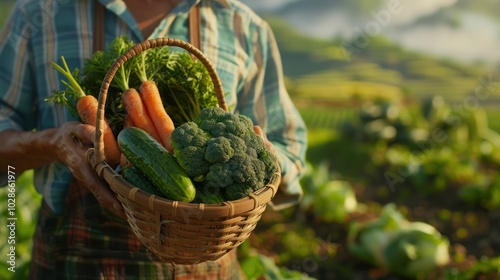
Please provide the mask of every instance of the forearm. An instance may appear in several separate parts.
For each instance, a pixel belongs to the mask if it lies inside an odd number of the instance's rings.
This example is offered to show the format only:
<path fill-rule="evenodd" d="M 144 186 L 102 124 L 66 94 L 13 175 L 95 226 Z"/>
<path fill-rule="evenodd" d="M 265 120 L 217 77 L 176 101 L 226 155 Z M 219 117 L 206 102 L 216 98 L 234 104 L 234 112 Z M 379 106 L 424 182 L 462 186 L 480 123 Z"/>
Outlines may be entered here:
<path fill-rule="evenodd" d="M 47 129 L 47 130 L 36 132 L 25 132 L 10 130 L 0 132 L 0 139 L 4 140 L 0 146 L 0 170 L 7 170 L 8 165 L 16 168 L 17 173 L 26 170 L 36 168 L 48 163 L 56 161 L 56 157 L 51 139 L 52 139 L 57 129 Z"/>

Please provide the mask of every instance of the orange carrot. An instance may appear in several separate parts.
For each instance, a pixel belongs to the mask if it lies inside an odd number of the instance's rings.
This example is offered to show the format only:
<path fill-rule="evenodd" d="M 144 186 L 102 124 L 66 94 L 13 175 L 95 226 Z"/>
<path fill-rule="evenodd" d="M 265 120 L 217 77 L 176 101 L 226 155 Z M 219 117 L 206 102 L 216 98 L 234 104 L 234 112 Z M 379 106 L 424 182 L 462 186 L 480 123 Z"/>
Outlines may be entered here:
<path fill-rule="evenodd" d="M 148 114 L 153 122 L 157 132 L 160 136 L 163 146 L 170 152 L 174 151 L 170 141 L 172 132 L 175 128 L 172 120 L 166 112 L 162 102 L 160 94 L 158 88 L 154 82 L 148 80 L 142 82 L 139 90 L 141 98 L 146 109 Z"/>
<path fill-rule="evenodd" d="M 154 138 L 160 143 L 162 143 L 158 133 L 152 121 L 148 115 L 145 107 L 138 92 L 133 88 L 129 88 L 123 92 L 122 97 L 122 101 L 131 120 L 135 127 L 142 129 Z"/>
<path fill-rule="evenodd" d="M 90 95 L 85 95 L 77 101 L 77 110 L 80 117 L 84 123 L 95 126 L 96 125 L 98 101 L 94 96 Z M 103 129 L 104 144 L 104 148 L 106 160 L 112 167 L 120 162 L 121 152 L 119 149 L 117 142 L 109 125 L 107 121 L 105 121 Z"/>

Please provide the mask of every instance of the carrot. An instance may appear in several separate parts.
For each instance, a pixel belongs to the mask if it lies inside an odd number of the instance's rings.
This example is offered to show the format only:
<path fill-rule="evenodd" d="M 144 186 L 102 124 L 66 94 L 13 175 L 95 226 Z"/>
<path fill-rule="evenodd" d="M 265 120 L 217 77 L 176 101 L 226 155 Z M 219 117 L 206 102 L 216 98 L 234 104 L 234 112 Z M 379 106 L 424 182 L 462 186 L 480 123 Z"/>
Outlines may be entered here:
<path fill-rule="evenodd" d="M 95 126 L 97 117 L 97 112 L 98 102 L 96 98 L 94 96 L 90 95 L 86 95 L 82 97 L 77 101 L 77 111 L 83 123 L 90 124 Z"/>
<path fill-rule="evenodd" d="M 98 101 L 94 96 L 90 95 L 85 95 L 77 101 L 77 105 L 76 103 L 78 113 L 83 123 L 95 126 L 97 119 L 97 113 Z M 108 163 L 112 166 L 116 165 L 120 162 L 121 152 L 119 149 L 117 142 L 107 121 L 105 120 L 103 130 L 103 137 L 104 145 L 105 157 Z"/>
<path fill-rule="evenodd" d="M 170 141 L 172 132 L 175 127 L 173 122 L 169 115 L 165 111 L 158 88 L 153 81 L 146 80 L 142 82 L 139 89 L 141 98 L 146 109 L 148 114 L 153 122 L 156 129 L 161 139 L 161 142 L 166 149 L 170 152 L 173 152 L 173 148 Z"/>
<path fill-rule="evenodd" d="M 68 81 L 62 81 L 65 86 L 66 84 L 66 90 L 60 91 L 47 100 L 55 104 L 56 103 L 61 102 L 69 107 L 76 109 L 83 123 L 95 126 L 97 117 L 97 113 L 98 101 L 94 96 L 86 94 L 73 75 L 68 66 L 63 56 L 61 58 L 63 67 L 62 67 L 54 62 L 51 62 L 55 69 L 61 73 Z M 103 129 L 105 156 L 107 163 L 113 166 L 119 163 L 121 154 L 115 137 L 107 121 L 106 120 Z M 65 94 L 70 95 L 76 102 L 76 108 L 70 107 Z"/>
<path fill-rule="evenodd" d="M 162 143 L 161 139 L 156 129 L 152 120 L 148 115 L 144 104 L 138 92 L 133 88 L 129 88 L 122 93 L 122 101 L 129 116 L 131 120 L 135 127 L 141 128 L 154 138 L 160 143 Z"/>

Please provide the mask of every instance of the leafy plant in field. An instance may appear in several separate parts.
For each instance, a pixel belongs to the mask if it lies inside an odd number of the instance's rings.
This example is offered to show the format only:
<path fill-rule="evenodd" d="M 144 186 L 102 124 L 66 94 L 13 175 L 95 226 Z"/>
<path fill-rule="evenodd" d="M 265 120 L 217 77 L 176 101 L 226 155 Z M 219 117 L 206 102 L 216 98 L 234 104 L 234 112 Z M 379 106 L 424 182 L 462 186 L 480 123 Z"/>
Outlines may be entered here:
<path fill-rule="evenodd" d="M 15 246 L 15 273 L 8 270 L 10 264 L 5 261 L 0 262 L 0 279 L 27 279 L 29 266 L 31 255 L 32 237 L 36 228 L 36 216 L 40 205 L 41 197 L 34 188 L 32 182 L 33 171 L 27 171 L 15 179 L 15 196 L 15 217 L 16 218 L 15 244 L 9 244 L 6 239 L 0 246 L 0 255 L 5 256 L 10 253 L 11 246 Z M 2 217 L 9 217 L 8 203 L 0 203 L 0 212 Z M 6 225 L 0 228 L 0 236 L 7 238 L 10 234 L 10 231 Z M 0 196 L 2 200 L 7 201 L 8 188 L 0 188 Z"/>
<path fill-rule="evenodd" d="M 466 185 L 459 190 L 459 195 L 463 200 L 472 204 L 479 205 L 492 210 L 500 208 L 500 178 L 493 176 L 486 176 L 481 174 L 483 180 L 473 184 Z"/>
<path fill-rule="evenodd" d="M 247 240 L 240 247 L 240 264 L 243 271 L 248 280 L 255 280 L 259 279 L 272 280 L 284 280 L 288 279 L 301 280 L 314 280 L 314 279 L 303 273 L 283 267 L 278 266 L 273 258 L 258 253 L 255 249 L 251 248 Z"/>
<path fill-rule="evenodd" d="M 486 279 L 498 279 L 500 276 L 500 257 L 496 257 L 494 258 L 484 258 L 480 260 L 473 265 L 469 268 L 465 270 L 452 269 L 452 268 L 446 270 L 444 280 L 463 280 Z"/>
<path fill-rule="evenodd" d="M 327 222 L 342 222 L 346 220 L 348 214 L 356 210 L 357 202 L 354 192 L 351 185 L 348 181 L 334 180 L 330 180 L 320 187 L 315 194 L 314 204 L 312 206 L 314 214 Z"/>
<path fill-rule="evenodd" d="M 435 228 L 428 224 L 421 222 L 408 222 L 400 212 L 398 212 L 394 204 L 388 204 L 382 210 L 381 214 L 377 219 L 362 223 L 354 222 L 350 226 L 348 234 L 348 250 L 360 259 L 374 265 L 382 268 L 392 273 L 414 278 L 421 277 L 436 270 L 438 267 L 446 265 L 449 261 L 449 243 L 448 239 L 440 234 Z"/>
<path fill-rule="evenodd" d="M 459 196 L 470 204 L 477 205 L 491 209 L 500 208 L 500 184 L 495 171 L 500 163 L 500 136 L 489 128 L 486 113 L 482 108 L 474 108 L 467 111 L 454 110 L 445 104 L 443 99 L 438 96 L 433 96 L 422 101 L 419 107 L 412 111 L 400 105 L 384 101 L 367 103 L 360 108 L 355 122 L 343 124 L 342 136 L 355 142 L 372 144 L 372 164 L 383 170 L 384 177 L 390 184 L 399 183 L 411 184 L 420 190 L 426 192 L 442 191 L 450 187 L 460 187 Z"/>
<path fill-rule="evenodd" d="M 439 148 L 447 146 L 467 146 L 485 141 L 498 145 L 497 141 L 499 137 L 495 132 L 489 129 L 487 116 L 483 108 L 475 108 L 468 110 L 454 110 L 445 104 L 443 98 L 435 96 L 423 100 L 414 112 L 396 102 L 383 100 L 366 102 L 358 111 L 354 120 L 343 123 L 342 130 L 344 136 L 353 140 L 374 143 L 382 141 L 390 145 L 405 145 L 414 150 L 424 151 L 428 149 Z"/>
<path fill-rule="evenodd" d="M 344 222 L 348 214 L 356 210 L 357 202 L 354 191 L 349 181 L 341 180 L 331 179 L 330 168 L 326 162 L 315 165 L 310 162 L 307 162 L 305 173 L 301 180 L 301 184 L 304 189 L 304 197 L 300 207 L 305 210 L 311 210 L 317 218 L 327 222 Z"/>
<path fill-rule="evenodd" d="M 394 180 L 407 180 L 423 192 L 430 192 L 441 191 L 452 185 L 459 185 L 463 186 L 481 184 L 484 173 L 480 171 L 481 165 L 477 158 L 471 156 L 469 151 L 459 148 L 444 147 L 437 149 L 430 149 L 418 154 L 411 151 L 408 147 L 400 145 L 396 145 L 386 148 L 384 158 L 378 158 L 377 164 L 386 169 L 386 172 L 391 175 Z"/>

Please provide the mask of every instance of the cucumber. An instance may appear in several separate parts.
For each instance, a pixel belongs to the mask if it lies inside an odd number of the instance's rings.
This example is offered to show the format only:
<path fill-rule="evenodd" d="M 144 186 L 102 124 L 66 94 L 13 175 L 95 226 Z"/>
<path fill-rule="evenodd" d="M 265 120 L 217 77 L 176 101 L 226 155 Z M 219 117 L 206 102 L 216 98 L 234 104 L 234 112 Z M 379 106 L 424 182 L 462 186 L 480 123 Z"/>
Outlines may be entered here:
<path fill-rule="evenodd" d="M 117 137 L 118 145 L 121 151 L 130 162 L 134 166 L 157 188 L 164 198 L 185 202 L 190 202 L 195 198 L 196 190 L 193 183 L 183 169 L 178 164 L 174 156 L 167 151 L 162 145 L 151 136 L 143 130 L 135 127 L 128 127 L 121 130 Z"/>
<path fill-rule="evenodd" d="M 213 191 L 209 189 L 206 189 L 201 187 L 197 189 L 196 196 L 194 201 L 198 202 L 199 203 L 212 204 L 216 204 L 221 203 L 225 201 L 225 199 L 220 191 Z"/>
<path fill-rule="evenodd" d="M 161 196 L 162 195 L 154 185 L 135 167 L 128 167 L 122 171 L 122 174 L 125 180 L 135 186 L 150 194 L 155 194 L 153 195 Z"/>

